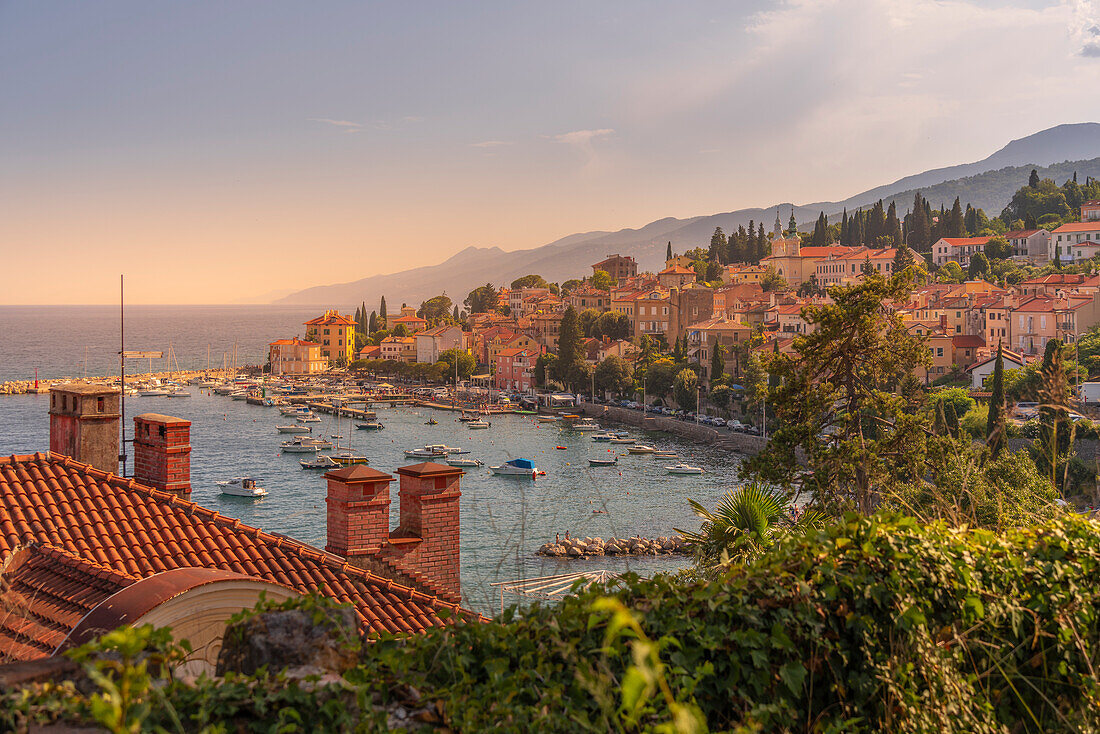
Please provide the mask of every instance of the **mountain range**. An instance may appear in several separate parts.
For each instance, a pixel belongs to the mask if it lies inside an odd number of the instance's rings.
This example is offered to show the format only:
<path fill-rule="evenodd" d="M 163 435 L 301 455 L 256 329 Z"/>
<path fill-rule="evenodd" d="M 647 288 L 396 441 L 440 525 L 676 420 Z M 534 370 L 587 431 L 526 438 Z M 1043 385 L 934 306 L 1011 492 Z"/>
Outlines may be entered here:
<path fill-rule="evenodd" d="M 1076 174 L 1082 182 L 1086 176 L 1100 177 L 1100 123 L 1082 123 L 1057 126 L 1014 141 L 980 161 L 926 171 L 865 191 L 841 201 L 804 204 L 779 203 L 766 208 L 751 208 L 684 219 L 662 218 L 637 229 L 575 233 L 537 248 L 507 252 L 497 247 L 468 247 L 440 264 L 363 278 L 352 282 L 308 288 L 279 298 L 274 303 L 347 307 L 361 302 L 376 303 L 383 294 L 413 305 L 444 292 L 459 304 L 470 290 L 485 283 L 504 284 L 529 273 L 538 273 L 553 283 L 590 274 L 591 265 L 616 252 L 632 255 L 638 260 L 640 270 L 656 270 L 663 266 L 666 242 L 679 252 L 708 244 L 716 226 L 728 232 L 751 221 L 763 221 L 770 230 L 778 211 L 784 227 L 792 210 L 798 223 L 812 222 L 822 211 L 832 219 L 844 210 L 867 208 L 881 198 L 886 205 L 895 200 L 900 213 L 910 208 L 917 190 L 934 205 L 951 206 L 956 196 L 993 216 L 1000 213 L 1016 190 L 1026 184 L 1031 168 L 1037 168 L 1040 176 L 1060 183 Z"/>

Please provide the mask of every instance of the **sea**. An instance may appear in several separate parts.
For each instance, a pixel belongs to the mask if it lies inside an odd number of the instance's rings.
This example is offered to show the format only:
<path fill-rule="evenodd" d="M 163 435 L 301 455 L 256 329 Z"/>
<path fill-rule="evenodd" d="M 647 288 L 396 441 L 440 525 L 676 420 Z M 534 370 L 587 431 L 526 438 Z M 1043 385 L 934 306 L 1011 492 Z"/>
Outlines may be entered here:
<path fill-rule="evenodd" d="M 358 452 L 368 456 L 372 467 L 391 473 L 417 460 L 405 459 L 403 451 L 433 442 L 462 447 L 486 466 L 468 469 L 461 482 L 461 564 L 464 605 L 489 616 L 499 612 L 502 604 L 531 603 L 531 598 L 503 594 L 495 583 L 584 571 L 633 572 L 643 576 L 673 571 L 690 564 L 686 557 L 552 559 L 535 555 L 540 545 L 567 531 L 573 536 L 662 536 L 700 525 L 687 503 L 690 498 L 712 506 L 736 481 L 741 456 L 667 435 L 631 429 L 631 436 L 660 448 L 676 449 L 683 459 L 706 470 L 701 476 L 670 476 L 659 461 L 647 456 L 619 456 L 618 467 L 590 467 L 587 459 L 620 453 L 623 447 L 594 442 L 590 435 L 518 415 L 495 416 L 489 430 L 470 430 L 450 412 L 406 407 L 377 409 L 383 431 L 358 431 L 350 420 L 324 416 L 313 435 L 340 436 Z M 281 454 L 276 424 L 286 422 L 277 409 L 251 405 L 192 387 L 190 398 L 128 397 L 127 415 L 158 411 L 192 420 L 192 500 L 267 531 L 281 533 L 322 548 L 326 538 L 325 483 L 318 472 L 300 468 L 301 454 Z M 313 310 L 259 306 L 137 306 L 126 309 L 127 349 L 167 351 L 169 342 L 182 368 L 204 368 L 208 344 L 212 363 L 220 367 L 222 354 L 236 348 L 239 363 L 262 364 L 268 341 L 302 333 L 302 322 L 318 314 Z M 2 362 L 0 380 L 32 377 L 36 365 L 41 377 L 82 376 L 85 347 L 89 376 L 117 374 L 118 309 L 66 306 L 62 307 L 0 307 L 0 332 L 15 356 Z M 48 450 L 48 395 L 0 396 L 0 456 Z M 270 492 L 264 499 L 252 500 L 221 495 L 214 482 L 238 476 L 253 476 Z M 486 467 L 512 458 L 530 458 L 546 474 L 533 481 L 491 475 Z M 390 519 L 395 526 L 399 514 L 395 483 Z"/>

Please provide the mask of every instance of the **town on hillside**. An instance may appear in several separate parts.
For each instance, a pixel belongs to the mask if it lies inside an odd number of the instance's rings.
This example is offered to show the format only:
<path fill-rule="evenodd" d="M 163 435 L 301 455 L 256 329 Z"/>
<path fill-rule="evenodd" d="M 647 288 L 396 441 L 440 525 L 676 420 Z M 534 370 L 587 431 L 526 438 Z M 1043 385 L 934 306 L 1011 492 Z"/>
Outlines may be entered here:
<path fill-rule="evenodd" d="M 375 310 L 362 303 L 351 316 L 331 310 L 305 323 L 305 336 L 271 342 L 268 369 L 278 375 L 311 375 L 335 368 L 438 381 L 479 377 L 497 390 L 513 393 L 558 390 L 631 398 L 694 412 L 702 399 L 714 412 L 737 412 L 751 423 L 764 388 L 759 356 L 769 353 L 793 353 L 795 340 L 815 329 L 805 309 L 832 304 L 831 288 L 860 283 L 870 271 L 887 277 L 908 270 L 913 284 L 904 300 L 883 304 L 926 344 L 930 359 L 915 375 L 926 386 L 961 386 L 981 394 L 999 347 L 1016 369 L 1034 362 L 1052 340 L 1074 345 L 1100 324 L 1100 181 L 1040 181 L 1035 173 L 996 218 L 957 200 L 936 210 L 918 193 L 911 209 L 899 217 L 894 205 L 844 213 L 838 223 L 821 214 L 813 226 L 800 229 L 792 214 L 785 227 L 778 211 L 770 233 L 761 222 L 728 234 L 717 228 L 708 244 L 679 254 L 667 247 L 665 267 L 657 273 L 641 272 L 630 254 L 612 253 L 576 278 L 553 284 L 534 273 L 504 285 L 484 284 L 457 303 L 444 293 L 417 305 L 388 306 L 384 296 Z"/>

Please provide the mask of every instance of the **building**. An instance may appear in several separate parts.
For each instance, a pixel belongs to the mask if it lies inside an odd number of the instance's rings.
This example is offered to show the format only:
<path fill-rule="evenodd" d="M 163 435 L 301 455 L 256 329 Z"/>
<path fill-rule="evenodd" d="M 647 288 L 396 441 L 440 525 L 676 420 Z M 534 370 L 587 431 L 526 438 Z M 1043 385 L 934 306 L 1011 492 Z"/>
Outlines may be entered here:
<path fill-rule="evenodd" d="M 878 248 L 854 247 L 845 252 L 831 255 L 816 262 L 815 280 L 818 286 L 824 288 L 839 285 L 846 286 L 855 284 L 861 279 L 864 268 L 868 266 L 877 272 L 888 277 L 892 275 L 894 262 L 897 256 L 897 248 Z M 923 264 L 923 256 L 910 248 L 913 263 Z"/>
<path fill-rule="evenodd" d="M 372 345 L 368 344 L 362 348 L 358 354 L 358 360 L 378 360 L 382 358 L 381 353 L 381 347 L 377 345 Z"/>
<path fill-rule="evenodd" d="M 326 310 L 323 315 L 305 322 L 307 338 L 319 344 L 321 357 L 332 362 L 349 362 L 355 359 L 355 333 L 356 323 L 352 317 L 342 315 L 336 310 Z"/>
<path fill-rule="evenodd" d="M 985 389 L 984 384 L 986 379 L 993 374 L 996 364 L 997 354 L 995 350 L 991 356 L 972 364 L 967 370 L 971 376 L 971 389 L 977 391 Z M 1022 355 L 1003 347 L 1002 352 L 1003 370 L 1020 369 L 1026 367 L 1026 360 Z"/>
<path fill-rule="evenodd" d="M 450 349 L 459 349 L 464 348 L 463 331 L 459 326 L 452 324 L 445 324 L 418 332 L 414 336 L 416 348 L 416 362 L 433 364 L 439 360 L 441 353 Z"/>
<path fill-rule="evenodd" d="M 767 267 L 763 265 L 737 264 L 732 264 L 724 266 L 722 280 L 726 283 L 732 285 L 737 285 L 748 284 L 759 285 L 767 271 Z"/>
<path fill-rule="evenodd" d="M 1012 248 L 1013 256 L 1027 256 L 1033 263 L 1040 264 L 1046 263 L 1049 259 L 1050 251 L 1051 233 L 1045 229 L 1032 229 L 1028 230 L 1015 230 L 1006 232 L 1003 236 Z"/>
<path fill-rule="evenodd" d="M 497 389 L 504 391 L 526 392 L 532 390 L 534 386 L 534 365 L 538 352 L 531 352 L 527 349 L 517 348 L 507 348 L 499 351 L 496 356 L 494 384 Z"/>
<path fill-rule="evenodd" d="M 383 339 L 380 344 L 380 359 L 408 363 L 412 364 L 417 361 L 417 353 L 416 338 L 412 336 L 404 337 L 390 336 Z"/>
<path fill-rule="evenodd" d="M 625 256 L 615 254 L 609 256 L 604 260 L 591 266 L 594 274 L 599 271 L 607 272 L 616 282 L 621 282 L 626 279 L 637 275 L 637 264 L 633 257 Z"/>
<path fill-rule="evenodd" d="M 410 335 L 422 330 L 426 328 L 428 324 L 427 320 L 417 316 L 415 308 L 408 306 L 403 306 L 397 316 L 387 316 L 387 327 L 391 332 L 400 325 L 405 327 Z"/>
<path fill-rule="evenodd" d="M 1100 242 L 1100 221 L 1089 221 L 1064 224 L 1052 232 L 1050 259 L 1060 258 L 1060 262 L 1071 262 L 1074 258 L 1073 246 L 1083 243 L 1095 243 Z"/>
<path fill-rule="evenodd" d="M 556 353 L 560 330 L 560 326 L 563 316 L 562 312 L 535 313 L 529 317 L 531 324 L 531 332 L 540 345 Z"/>
<path fill-rule="evenodd" d="M 523 288 L 509 290 L 508 295 L 508 305 L 513 316 L 523 315 L 524 302 L 535 297 L 550 296 L 551 292 L 548 288 L 532 287 L 525 287 Z"/>
<path fill-rule="evenodd" d="M 634 300 L 634 317 L 633 324 L 635 337 L 645 336 L 665 338 L 669 330 L 671 318 L 669 292 L 659 289 L 654 289 L 638 295 Z"/>
<path fill-rule="evenodd" d="M 590 309 L 605 311 L 610 309 L 611 296 L 609 291 L 597 289 L 586 283 L 576 288 L 565 297 L 565 302 L 579 311 Z"/>
<path fill-rule="evenodd" d="M 725 315 L 718 315 L 688 326 L 686 330 L 689 359 L 698 363 L 702 368 L 704 378 L 709 378 L 711 351 L 716 343 L 724 347 L 728 373 L 739 374 L 740 366 L 736 362 L 742 344 L 748 341 L 752 334 L 752 327 L 740 321 L 727 318 Z"/>
<path fill-rule="evenodd" d="M 693 269 L 677 265 L 668 266 L 658 274 L 658 281 L 662 287 L 668 289 L 677 288 L 679 289 L 696 282 L 697 278 L 697 274 Z"/>
<path fill-rule="evenodd" d="M 983 252 L 986 245 L 992 237 L 965 237 L 963 238 L 941 238 L 932 245 L 933 262 L 938 267 L 943 265 L 950 261 L 955 261 L 964 268 L 968 267 L 971 256 L 979 252 Z"/>
<path fill-rule="evenodd" d="M 266 598 L 278 601 L 309 593 L 320 593 L 352 605 L 363 633 L 411 633 L 447 623 L 446 619 L 476 620 L 480 617 L 459 607 L 459 524 L 460 470 L 431 463 L 400 468 L 400 525 L 390 531 L 389 486 L 394 477 L 361 465 L 327 473 L 327 545 L 325 551 L 284 536 L 270 534 L 186 499 L 187 492 L 162 488 L 164 476 L 189 476 L 189 422 L 167 416 L 145 415 L 134 418 L 135 437 L 150 437 L 130 479 L 92 465 L 86 455 L 62 455 L 51 438 L 51 452 L 0 458 L 0 512 L 5 528 L 0 534 L 0 562 L 5 582 L 0 589 L 0 648 L 8 658 L 25 661 L 48 658 L 122 625 L 171 626 L 177 637 L 189 639 L 195 652 L 187 664 L 187 673 L 212 672 L 228 617 Z M 106 432 L 116 437 L 112 452 L 117 456 L 118 417 Z M 55 426 L 60 416 L 51 415 L 51 437 Z"/>
<path fill-rule="evenodd" d="M 281 339 L 270 343 L 268 361 L 272 375 L 283 375 L 287 376 L 317 374 L 326 370 L 329 361 L 321 354 L 322 345 L 316 342 L 301 340 L 296 337 L 292 339 Z"/>
<path fill-rule="evenodd" d="M 1096 222 L 1100 221 L 1100 201 L 1096 200 L 1084 201 L 1081 207 L 1081 222 Z"/>
<path fill-rule="evenodd" d="M 802 310 L 806 304 L 798 303 L 782 304 L 771 307 L 766 313 L 766 324 L 774 325 L 776 331 L 780 332 L 783 337 L 812 333 L 811 324 L 802 317 Z"/>
<path fill-rule="evenodd" d="M 761 259 L 760 266 L 767 268 L 771 267 L 792 287 L 796 287 L 816 276 L 818 262 L 827 258 L 845 254 L 853 248 L 835 245 L 808 247 L 802 247 L 800 239 L 797 235 L 789 238 L 777 237 L 771 241 L 771 255 Z"/>
<path fill-rule="evenodd" d="M 668 299 L 670 313 L 669 323 L 666 333 L 666 339 L 670 344 L 684 336 L 689 325 L 708 319 L 715 313 L 715 291 L 705 286 L 690 285 L 682 289 L 670 289 Z"/>
<path fill-rule="evenodd" d="M 685 254 L 680 255 L 676 255 L 672 258 L 665 261 L 665 267 L 668 268 L 673 266 L 677 266 L 685 268 L 691 268 L 694 261 L 691 257 Z"/>

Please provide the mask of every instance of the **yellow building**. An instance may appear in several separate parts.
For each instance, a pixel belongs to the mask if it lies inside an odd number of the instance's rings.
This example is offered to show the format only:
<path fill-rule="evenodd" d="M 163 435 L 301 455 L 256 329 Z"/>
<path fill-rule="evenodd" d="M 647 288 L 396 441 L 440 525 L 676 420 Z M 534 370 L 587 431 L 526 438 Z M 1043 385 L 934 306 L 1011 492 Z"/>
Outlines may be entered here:
<path fill-rule="evenodd" d="M 327 366 L 327 360 L 321 356 L 321 344 L 296 338 L 277 340 L 269 344 L 269 361 L 272 375 L 305 375 L 323 372 Z"/>
<path fill-rule="evenodd" d="M 344 361 L 349 362 L 355 360 L 355 329 L 356 323 L 352 317 L 341 315 L 337 310 L 326 310 L 322 316 L 305 322 L 308 337 L 320 345 L 321 356 L 330 361 Z"/>

